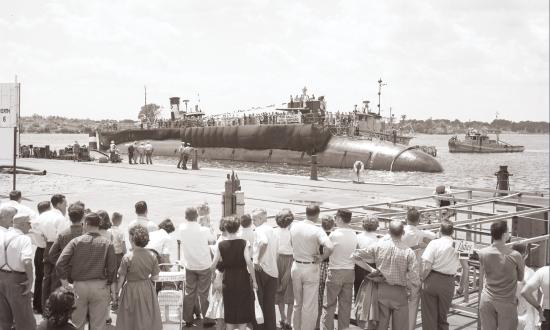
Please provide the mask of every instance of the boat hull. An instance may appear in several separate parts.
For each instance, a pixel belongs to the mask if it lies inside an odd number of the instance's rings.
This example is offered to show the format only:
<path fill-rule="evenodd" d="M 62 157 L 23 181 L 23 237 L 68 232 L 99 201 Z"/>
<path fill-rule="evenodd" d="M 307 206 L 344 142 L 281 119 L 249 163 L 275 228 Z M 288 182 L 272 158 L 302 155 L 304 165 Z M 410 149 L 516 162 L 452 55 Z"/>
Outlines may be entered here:
<path fill-rule="evenodd" d="M 505 153 L 522 152 L 526 149 L 522 146 L 504 145 L 484 145 L 463 143 L 454 141 L 450 141 L 448 145 L 450 153 Z"/>
<path fill-rule="evenodd" d="M 105 150 L 112 139 L 125 154 L 127 148 L 121 145 L 135 140 L 139 141 L 149 139 L 154 148 L 154 155 L 167 156 L 175 156 L 175 151 L 182 141 L 190 141 L 198 152 L 199 160 L 223 160 L 298 165 L 309 165 L 311 160 L 310 153 L 306 150 L 316 150 L 318 166 L 341 168 L 352 168 L 354 163 L 359 160 L 364 163 L 366 169 L 378 170 L 397 171 L 443 172 L 443 168 L 435 158 L 413 147 L 396 144 L 385 141 L 373 141 L 340 136 L 330 136 L 326 139 L 299 135 L 294 139 L 287 141 L 277 141 L 272 144 L 279 148 L 268 148 L 269 140 L 262 136 L 256 138 L 260 147 L 255 149 L 250 138 L 252 130 L 248 129 L 241 133 L 237 132 L 237 147 L 228 140 L 229 147 L 223 146 L 224 140 L 216 142 L 210 137 L 208 141 L 209 146 L 205 146 L 200 135 L 202 131 L 195 130 L 189 131 L 156 132 L 159 130 L 152 130 L 133 132 L 100 133 L 100 147 Z M 248 148 L 239 147 L 240 135 L 246 133 Z M 289 139 L 287 137 L 304 131 L 293 128 L 283 136 L 279 140 Z M 287 144 L 295 150 L 280 147 Z"/>

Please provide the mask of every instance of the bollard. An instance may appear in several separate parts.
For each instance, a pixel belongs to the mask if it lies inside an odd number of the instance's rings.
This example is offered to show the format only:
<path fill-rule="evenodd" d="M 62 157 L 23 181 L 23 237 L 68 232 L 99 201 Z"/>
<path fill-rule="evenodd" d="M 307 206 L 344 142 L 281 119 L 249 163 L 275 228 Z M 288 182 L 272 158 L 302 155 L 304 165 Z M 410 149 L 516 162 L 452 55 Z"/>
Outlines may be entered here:
<path fill-rule="evenodd" d="M 198 164 L 198 150 L 196 149 L 194 149 L 194 155 L 192 161 L 192 170 L 197 170 L 199 169 Z"/>
<path fill-rule="evenodd" d="M 318 180 L 318 176 L 317 161 L 317 155 L 313 154 L 312 156 L 311 154 L 311 172 L 310 179 L 313 180 Z"/>
<path fill-rule="evenodd" d="M 509 177 L 514 175 L 508 172 L 507 167 L 509 166 L 500 166 L 500 167 L 499 171 L 494 174 L 497 176 L 497 184 L 496 189 L 499 190 L 510 190 L 509 187 Z M 509 194 L 505 193 L 501 193 L 503 192 L 499 193 L 500 196 L 505 196 Z"/>

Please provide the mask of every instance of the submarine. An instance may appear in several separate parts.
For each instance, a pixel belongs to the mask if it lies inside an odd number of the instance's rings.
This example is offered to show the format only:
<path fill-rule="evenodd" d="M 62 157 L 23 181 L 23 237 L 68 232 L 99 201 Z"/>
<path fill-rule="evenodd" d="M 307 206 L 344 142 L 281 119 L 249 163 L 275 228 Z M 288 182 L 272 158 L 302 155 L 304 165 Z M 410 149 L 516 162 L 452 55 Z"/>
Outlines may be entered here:
<path fill-rule="evenodd" d="M 419 146 L 408 146 L 411 137 L 397 134 L 397 130 L 386 131 L 381 116 L 368 110 L 368 101 L 364 101 L 363 109 L 344 114 L 326 112 L 326 103 L 324 97 L 307 96 L 305 87 L 302 95 L 291 97 L 285 108 L 278 108 L 276 112 L 265 112 L 255 115 L 246 115 L 237 118 L 227 116 L 205 119 L 204 114 L 197 108 L 193 112 L 179 111 L 179 97 L 170 98 L 171 110 L 171 120 L 162 122 L 156 128 L 141 128 L 112 131 L 98 131 L 98 146 L 103 150 L 108 149 L 111 141 L 118 145 L 138 141 L 150 141 L 154 148 L 154 155 L 173 156 L 176 149 L 182 141 L 190 143 L 195 149 L 200 160 L 221 160 L 287 164 L 292 165 L 307 165 L 311 163 L 311 155 L 317 155 L 317 166 L 340 168 L 351 168 L 357 160 L 363 162 L 365 169 L 374 170 L 424 172 L 442 172 L 443 168 L 437 159 L 421 150 Z"/>

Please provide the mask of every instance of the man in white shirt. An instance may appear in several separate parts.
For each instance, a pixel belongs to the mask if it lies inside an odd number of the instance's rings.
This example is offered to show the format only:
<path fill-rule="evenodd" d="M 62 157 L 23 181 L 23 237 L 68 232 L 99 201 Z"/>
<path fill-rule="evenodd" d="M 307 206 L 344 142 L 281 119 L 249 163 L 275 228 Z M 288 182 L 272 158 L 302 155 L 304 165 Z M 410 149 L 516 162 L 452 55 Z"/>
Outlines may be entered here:
<path fill-rule="evenodd" d="M 336 214 L 336 228 L 329 236 L 334 248 L 329 260 L 328 272 L 325 293 L 326 300 L 324 303 L 321 321 L 323 330 L 334 330 L 334 317 L 337 303 L 338 305 L 338 330 L 343 330 L 349 328 L 353 295 L 353 288 L 355 276 L 354 268 L 355 264 L 351 257 L 358 245 L 358 241 L 356 233 L 350 226 L 352 215 L 351 211 L 344 209 L 339 209 Z"/>
<path fill-rule="evenodd" d="M 158 229 L 156 224 L 152 221 L 147 218 L 148 209 L 147 205 L 145 201 L 138 201 L 135 205 L 135 212 L 137 216 L 137 218 L 131 222 L 128 226 L 128 230 L 129 229 L 136 225 L 140 225 L 146 228 L 149 233 L 157 230 Z"/>
<path fill-rule="evenodd" d="M 149 242 L 145 248 L 155 251 L 158 255 L 162 263 L 170 263 L 170 233 L 175 232 L 175 227 L 170 219 L 166 219 L 160 223 L 157 230 L 149 233 Z"/>
<path fill-rule="evenodd" d="M 453 224 L 448 221 L 443 221 L 440 226 L 440 230 L 441 238 L 430 241 L 422 255 L 422 273 L 421 278 L 424 281 L 423 286 L 421 304 L 422 328 L 426 330 L 444 330 L 449 329 L 449 325 L 447 321 L 447 316 L 451 305 L 455 287 L 454 282 L 454 277 L 459 266 L 458 252 L 455 250 L 454 241 L 451 236 L 454 230 Z"/>
<path fill-rule="evenodd" d="M 550 266 L 545 266 L 538 269 L 532 277 L 527 282 L 521 292 L 522 296 L 539 312 L 539 316 L 541 320 L 541 329 L 550 329 Z M 543 294 L 542 305 L 533 297 L 533 292 L 539 291 L 541 289 Z"/>
<path fill-rule="evenodd" d="M 32 260 L 33 254 L 31 239 L 26 235 L 29 231 L 31 227 L 31 219 L 27 214 L 16 215 L 13 219 L 13 227 L 6 231 L 0 231 L 0 325 L 0 329 L 10 329 L 14 328 L 31 330 L 36 329 L 36 321 L 34 317 L 31 302 L 31 291 L 33 283 L 33 264 Z"/>
<path fill-rule="evenodd" d="M 306 220 L 293 222 L 290 230 L 294 261 L 291 271 L 291 275 L 293 287 L 294 301 L 293 328 L 296 330 L 314 330 L 316 325 L 318 310 L 319 280 L 320 276 L 319 271 L 319 262 L 327 258 L 331 255 L 333 249 L 333 245 L 323 229 L 316 225 L 319 219 L 320 208 L 316 205 L 309 205 L 306 209 Z M 323 255 L 320 255 L 319 249 L 322 244 L 323 248 Z"/>
<path fill-rule="evenodd" d="M 9 201 L 5 201 L 1 204 L 1 208 L 10 207 L 14 207 L 17 211 L 17 213 L 20 213 L 28 215 L 33 220 L 36 216 L 36 212 L 30 208 L 25 205 L 21 204 L 22 199 L 22 195 L 20 191 L 18 190 L 14 190 L 9 193 Z"/>
<path fill-rule="evenodd" d="M 37 219 L 31 219 L 31 229 L 28 234 L 30 237 L 32 242 L 36 247 L 34 258 L 35 282 L 33 296 L 33 308 L 36 313 L 41 314 L 43 313 L 42 298 L 42 285 L 44 274 L 44 262 L 43 262 L 46 245 L 46 240 L 44 236 L 39 233 L 35 233 L 33 228 L 36 226 Z M 43 201 L 38 203 L 37 207 L 39 215 L 47 211 L 51 210 L 51 201 Z"/>
<path fill-rule="evenodd" d="M 209 228 L 200 226 L 197 221 L 198 213 L 195 208 L 187 208 L 185 212 L 185 216 L 187 223 L 180 225 L 179 234 L 183 247 L 183 253 L 185 261 L 186 280 L 185 289 L 185 294 L 183 310 L 183 316 L 187 327 L 193 326 L 193 310 L 198 295 L 201 312 L 204 318 L 208 309 L 209 302 L 208 299 L 211 281 L 211 271 L 210 267 L 212 263 L 211 251 L 209 245 L 215 244 L 215 238 Z"/>
<path fill-rule="evenodd" d="M 278 285 L 277 279 L 278 275 L 277 261 L 278 239 L 272 226 L 267 224 L 267 212 L 263 209 L 254 209 L 251 214 L 253 222 L 255 226 L 255 237 L 253 247 L 253 257 L 256 279 L 258 287 L 258 299 L 264 315 L 264 322 L 261 326 L 254 322 L 254 328 L 259 329 L 272 330 L 276 330 L 275 297 Z"/>
<path fill-rule="evenodd" d="M 416 208 L 412 208 L 407 211 L 407 224 L 404 228 L 404 234 L 402 238 L 403 243 L 412 249 L 417 257 L 417 266 L 419 267 L 416 271 L 420 274 L 421 256 L 425 248 L 430 241 L 436 238 L 436 234 L 430 231 L 417 229 L 420 221 L 420 214 Z M 416 321 L 420 297 L 419 287 L 412 290 L 409 296 L 409 330 L 414 330 L 416 325 Z"/>
<path fill-rule="evenodd" d="M 45 303 L 51 292 L 51 288 L 52 274 L 55 270 L 55 265 L 51 264 L 49 260 L 49 252 L 54 242 L 62 231 L 70 227 L 70 222 L 65 218 L 67 207 L 67 202 L 65 196 L 60 194 L 56 194 L 51 197 L 51 209 L 39 215 L 33 225 L 32 231 L 34 235 L 40 235 L 45 238 L 46 244 L 43 255 L 43 270 L 42 293 L 42 306 L 45 306 Z"/>
<path fill-rule="evenodd" d="M 7 206 L 8 207 L 4 207 L 0 208 L 0 233 L 7 231 L 9 228 L 13 226 L 13 219 L 17 212 L 17 209 L 13 207 Z"/>

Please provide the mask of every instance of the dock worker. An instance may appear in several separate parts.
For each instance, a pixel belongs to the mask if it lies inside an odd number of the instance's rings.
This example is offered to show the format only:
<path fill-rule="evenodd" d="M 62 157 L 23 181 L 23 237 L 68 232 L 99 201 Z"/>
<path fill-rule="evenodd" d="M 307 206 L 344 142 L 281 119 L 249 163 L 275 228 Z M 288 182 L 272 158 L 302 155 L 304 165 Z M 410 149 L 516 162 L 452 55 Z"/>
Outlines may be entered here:
<path fill-rule="evenodd" d="M 73 145 L 73 161 L 80 161 L 80 146 L 76 140 Z"/>
<path fill-rule="evenodd" d="M 184 153 L 186 145 L 186 143 L 185 142 L 181 142 L 181 144 L 175 151 L 174 149 L 174 153 L 178 153 L 179 155 L 179 160 L 177 164 L 177 168 L 181 168 L 182 163 L 184 163 Z"/>
<path fill-rule="evenodd" d="M 152 156 L 154 149 L 150 141 L 147 141 L 145 145 L 145 149 L 146 163 L 152 165 Z"/>
<path fill-rule="evenodd" d="M 134 154 L 135 150 L 134 144 L 129 144 L 128 147 L 128 161 L 131 165 L 134 158 Z"/>
<path fill-rule="evenodd" d="M 31 228 L 31 220 L 29 216 L 25 214 L 17 214 L 13 219 L 13 227 L 6 231 L 0 231 L 0 279 L 0 329 L 27 329 L 31 330 L 36 329 L 36 322 L 33 312 L 31 301 L 32 296 L 31 291 L 33 283 L 33 254 L 32 243 L 30 237 L 26 235 Z"/>
<path fill-rule="evenodd" d="M 136 141 L 134 141 L 133 146 L 134 146 L 133 163 L 133 164 L 137 164 L 138 158 L 138 152 L 139 154 L 138 147 L 138 142 Z"/>
<path fill-rule="evenodd" d="M 297 330 L 315 330 L 318 313 L 318 303 L 320 271 L 319 263 L 323 260 L 327 259 L 332 253 L 334 246 L 323 229 L 316 225 L 319 220 L 320 209 L 318 205 L 310 204 L 306 209 L 306 219 L 302 221 L 295 221 L 292 225 L 290 231 L 294 262 L 291 268 L 291 275 L 294 297 L 294 305 L 293 328 Z M 320 246 L 323 246 L 323 254 L 319 255 Z"/>
<path fill-rule="evenodd" d="M 116 149 L 117 149 L 116 145 L 114 141 L 111 141 L 110 148 L 109 147 L 110 155 L 110 160 L 113 164 L 115 161 Z"/>
<path fill-rule="evenodd" d="M 186 143 L 186 147 L 184 149 L 184 163 L 182 167 L 182 168 L 186 170 L 187 168 L 187 163 L 189 159 L 190 158 L 193 151 L 193 149 L 190 143 Z"/>
<path fill-rule="evenodd" d="M 145 146 L 144 142 L 141 142 L 137 148 L 137 149 L 139 156 L 139 163 L 141 164 L 145 164 L 144 158 L 145 154 Z"/>

